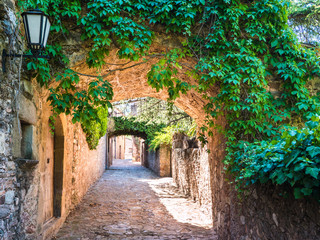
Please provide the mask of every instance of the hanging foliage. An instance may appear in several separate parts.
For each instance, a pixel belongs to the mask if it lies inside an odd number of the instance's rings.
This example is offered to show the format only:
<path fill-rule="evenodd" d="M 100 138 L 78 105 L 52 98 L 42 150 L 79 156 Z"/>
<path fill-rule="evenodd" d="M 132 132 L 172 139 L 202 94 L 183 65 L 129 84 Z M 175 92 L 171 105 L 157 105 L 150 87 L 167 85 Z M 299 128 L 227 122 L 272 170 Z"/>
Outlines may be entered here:
<path fill-rule="evenodd" d="M 194 121 L 192 125 L 186 125 L 182 122 L 179 122 L 173 125 L 170 125 L 164 128 L 160 131 L 155 133 L 155 135 L 150 144 L 151 149 L 155 150 L 164 144 L 165 145 L 172 145 L 173 137 L 176 133 L 183 133 L 187 136 L 191 137 L 195 137 L 196 136 L 196 132 L 197 126 L 195 122 Z"/>
<path fill-rule="evenodd" d="M 139 121 L 134 117 L 113 117 L 114 125 L 112 130 L 111 131 L 111 136 L 116 135 L 132 135 L 144 138 L 145 139 L 145 143 L 148 145 L 152 142 L 155 137 L 156 133 L 161 131 L 167 125 L 163 124 L 160 124 L 150 123 L 143 121 Z"/>
<path fill-rule="evenodd" d="M 311 196 L 320 201 L 320 142 L 320 117 L 313 117 L 312 120 L 307 122 L 304 128 L 300 129 L 292 127 L 284 129 L 282 135 L 272 141 L 263 141 L 251 144 L 243 144 L 242 149 L 234 153 L 234 162 L 238 165 L 231 170 L 238 176 L 237 181 L 238 188 L 242 186 L 242 184 L 249 185 L 256 182 L 265 183 L 271 180 L 274 184 L 290 186 L 294 188 L 294 194 L 297 199 L 301 198 L 305 196 Z"/>

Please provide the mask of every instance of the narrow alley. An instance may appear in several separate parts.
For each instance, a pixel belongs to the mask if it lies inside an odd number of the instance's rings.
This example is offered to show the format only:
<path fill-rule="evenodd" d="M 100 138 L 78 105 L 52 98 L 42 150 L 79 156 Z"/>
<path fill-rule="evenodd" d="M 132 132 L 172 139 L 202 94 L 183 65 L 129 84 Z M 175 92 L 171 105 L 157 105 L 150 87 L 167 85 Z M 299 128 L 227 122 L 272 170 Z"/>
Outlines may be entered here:
<path fill-rule="evenodd" d="M 137 163 L 133 163 L 128 160 L 116 160 L 111 168 L 105 172 L 101 179 L 95 184 L 90 189 L 80 204 L 68 217 L 65 223 L 54 239 L 82 240 L 101 239 L 213 239 L 217 239 L 211 225 L 211 220 L 200 210 L 198 205 L 180 194 L 172 184 L 172 178 L 159 178 L 149 170 Z"/>

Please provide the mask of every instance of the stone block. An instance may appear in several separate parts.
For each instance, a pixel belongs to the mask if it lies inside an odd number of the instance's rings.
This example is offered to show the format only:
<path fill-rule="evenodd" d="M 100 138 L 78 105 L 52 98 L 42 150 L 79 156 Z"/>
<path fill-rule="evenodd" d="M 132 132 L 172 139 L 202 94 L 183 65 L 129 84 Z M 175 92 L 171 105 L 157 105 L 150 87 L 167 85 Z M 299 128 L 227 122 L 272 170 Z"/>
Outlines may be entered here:
<path fill-rule="evenodd" d="M 274 212 L 272 215 L 272 218 L 274 222 L 276 225 L 276 226 L 280 225 L 278 223 L 277 216 Z"/>
<path fill-rule="evenodd" d="M 179 148 L 183 148 L 183 141 L 181 140 L 174 140 L 172 145 L 174 146 L 171 146 L 175 149 Z"/>
<path fill-rule="evenodd" d="M 24 91 L 30 94 L 31 95 L 33 95 L 33 88 L 31 82 L 32 81 L 28 81 L 24 80 L 23 83 Z"/>
<path fill-rule="evenodd" d="M 8 155 L 9 147 L 8 149 L 8 144 L 6 143 L 7 137 L 8 136 L 4 133 L 0 132 L 0 154 Z"/>
<path fill-rule="evenodd" d="M 15 171 L 16 169 L 15 163 L 12 161 L 8 161 L 7 164 L 7 170 L 10 171 Z"/>
<path fill-rule="evenodd" d="M 19 198 L 17 196 L 14 200 L 15 207 L 16 206 L 18 206 L 20 202 Z"/>
<path fill-rule="evenodd" d="M 245 217 L 244 216 L 240 216 L 240 221 L 242 225 L 245 225 Z"/>
<path fill-rule="evenodd" d="M 20 95 L 19 100 L 20 105 L 19 112 L 19 118 L 24 121 L 30 124 L 35 125 L 36 125 L 37 121 L 37 116 L 35 104 L 22 95 Z"/>
<path fill-rule="evenodd" d="M 11 211 L 9 207 L 5 206 L 0 206 L 0 219 L 6 218 L 8 215 L 9 217 L 9 215 Z"/>
<path fill-rule="evenodd" d="M 5 204 L 8 204 L 9 205 L 14 203 L 15 193 L 14 191 L 10 190 L 6 192 L 5 197 Z"/>
<path fill-rule="evenodd" d="M 3 205 L 5 202 L 5 195 L 1 195 L 3 196 L 0 196 L 0 205 Z"/>
<path fill-rule="evenodd" d="M 183 149 L 188 149 L 189 147 L 189 142 L 186 140 L 184 140 L 183 143 Z"/>

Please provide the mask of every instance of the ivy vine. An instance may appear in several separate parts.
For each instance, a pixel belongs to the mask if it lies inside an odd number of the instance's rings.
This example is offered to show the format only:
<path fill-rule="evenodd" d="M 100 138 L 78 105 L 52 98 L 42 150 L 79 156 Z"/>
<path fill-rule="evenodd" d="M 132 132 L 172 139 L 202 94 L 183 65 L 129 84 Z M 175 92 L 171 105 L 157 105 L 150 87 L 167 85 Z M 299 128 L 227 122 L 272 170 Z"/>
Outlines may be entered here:
<path fill-rule="evenodd" d="M 294 194 L 297 199 L 307 196 L 311 196 L 320 201 L 320 122 L 320 117 L 313 117 L 311 121 L 306 122 L 305 127 L 301 129 L 293 127 L 284 129 L 282 135 L 272 141 L 264 141 L 248 144 L 243 144 L 241 149 L 234 153 L 234 162 L 238 165 L 231 170 L 238 176 L 237 181 L 237 186 L 248 185 L 258 182 L 263 184 L 271 180 L 274 184 L 292 186 Z"/>
<path fill-rule="evenodd" d="M 167 126 L 165 124 L 161 124 L 149 123 L 145 121 L 139 121 L 134 117 L 112 117 L 112 119 L 114 123 L 113 129 L 110 130 L 110 134 L 111 136 L 118 135 L 132 135 L 144 138 L 145 139 L 145 143 L 148 145 L 153 141 L 157 133 L 163 131 L 161 130 Z"/>

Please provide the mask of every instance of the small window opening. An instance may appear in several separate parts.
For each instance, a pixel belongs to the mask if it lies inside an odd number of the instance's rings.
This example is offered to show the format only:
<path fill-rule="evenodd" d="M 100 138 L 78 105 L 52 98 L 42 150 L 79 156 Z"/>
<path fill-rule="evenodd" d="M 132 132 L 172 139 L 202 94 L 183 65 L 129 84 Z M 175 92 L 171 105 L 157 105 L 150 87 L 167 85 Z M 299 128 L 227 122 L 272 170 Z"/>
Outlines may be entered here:
<path fill-rule="evenodd" d="M 33 127 L 31 124 L 21 121 L 20 120 L 21 128 L 21 132 L 22 136 L 21 141 L 21 157 L 25 159 L 32 159 L 32 155 L 33 151 L 32 152 L 33 134 Z"/>

